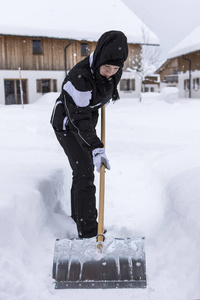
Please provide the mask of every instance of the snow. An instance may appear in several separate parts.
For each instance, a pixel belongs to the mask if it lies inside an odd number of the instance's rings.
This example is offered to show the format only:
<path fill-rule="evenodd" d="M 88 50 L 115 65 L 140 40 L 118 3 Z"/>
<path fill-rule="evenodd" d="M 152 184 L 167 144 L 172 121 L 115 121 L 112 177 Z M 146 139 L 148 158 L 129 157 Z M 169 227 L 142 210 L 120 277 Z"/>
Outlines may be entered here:
<path fill-rule="evenodd" d="M 102 34 L 106 31 L 113 30 L 121 30 L 127 35 L 129 43 L 144 43 L 143 30 L 145 30 L 149 44 L 155 44 L 159 45 L 159 39 L 121 0 L 108 0 L 95 1 L 95 6 L 93 0 L 87 0 L 83 1 L 77 0 L 58 0 L 55 5 L 55 0 L 36 0 L 30 3 L 24 0 L 20 0 L 16 1 L 12 0 L 11 2 L 5 1 L 1 8 L 0 29 L 0 34 L 47 37 L 82 40 L 97 41 Z"/>
<path fill-rule="evenodd" d="M 146 236 L 147 289 L 95 290 L 55 290 L 51 275 L 53 262 L 54 243 L 56 238 L 72 238 L 77 236 L 75 224 L 69 216 L 70 209 L 69 198 L 71 179 L 71 171 L 66 158 L 54 135 L 49 120 L 57 93 L 43 95 L 37 102 L 24 106 L 0 106 L 0 132 L 1 146 L 0 165 L 1 169 L 0 180 L 0 296 L 0 300 L 55 300 L 70 299 L 85 300 L 90 298 L 101 299 L 117 299 L 157 300 L 196 299 L 200 298 L 200 266 L 199 257 L 200 239 L 199 235 L 200 227 L 199 213 L 200 209 L 200 121 L 199 117 L 200 99 L 174 99 L 170 102 L 163 100 L 161 94 L 143 94 L 141 103 L 136 99 L 126 98 L 106 107 L 106 152 L 111 164 L 111 170 L 106 172 L 105 224 L 108 237 L 135 237 Z M 99 174 L 95 174 L 97 188 L 99 183 Z"/>
<path fill-rule="evenodd" d="M 188 35 L 173 48 L 168 54 L 168 59 L 183 55 L 196 51 L 200 50 L 200 26 L 198 26 Z"/>
<path fill-rule="evenodd" d="M 74 240 L 67 239 L 63 239 L 56 241 L 55 246 L 54 257 L 56 265 L 57 264 L 62 261 L 68 261 L 70 265 L 73 260 L 80 262 L 82 268 L 84 263 L 94 261 L 98 262 L 100 260 L 114 259 L 118 263 L 119 258 L 122 253 L 124 257 L 135 260 L 135 261 L 139 260 L 138 264 L 145 259 L 144 246 L 144 239 L 143 237 L 132 239 L 129 238 L 125 239 L 109 238 L 107 237 L 103 243 L 102 249 L 101 253 L 97 246 L 95 238 L 89 239 L 72 239 Z"/>
<path fill-rule="evenodd" d="M 176 101 L 179 97 L 178 94 L 179 96 L 179 89 L 176 87 L 164 87 L 161 91 L 161 95 L 163 100 L 167 101 L 172 102 Z"/>

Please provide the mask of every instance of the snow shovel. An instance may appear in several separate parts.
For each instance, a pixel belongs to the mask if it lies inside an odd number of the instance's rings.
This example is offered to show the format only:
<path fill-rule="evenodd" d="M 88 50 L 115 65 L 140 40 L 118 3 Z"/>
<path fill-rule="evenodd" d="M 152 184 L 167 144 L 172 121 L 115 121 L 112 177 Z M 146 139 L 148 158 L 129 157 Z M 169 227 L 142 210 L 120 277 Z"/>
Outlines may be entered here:
<path fill-rule="evenodd" d="M 98 222 L 98 230 L 97 241 L 94 239 L 68 239 L 56 240 L 55 244 L 53 266 L 53 272 L 52 276 L 55 280 L 55 289 L 97 289 L 102 288 L 106 289 L 121 288 L 146 288 L 146 264 L 145 257 L 144 238 L 132 238 L 122 239 L 118 238 L 104 237 L 104 198 L 105 176 L 105 167 L 103 164 L 100 171 L 99 213 Z M 105 107 L 103 107 L 101 111 L 101 138 L 105 146 Z"/>

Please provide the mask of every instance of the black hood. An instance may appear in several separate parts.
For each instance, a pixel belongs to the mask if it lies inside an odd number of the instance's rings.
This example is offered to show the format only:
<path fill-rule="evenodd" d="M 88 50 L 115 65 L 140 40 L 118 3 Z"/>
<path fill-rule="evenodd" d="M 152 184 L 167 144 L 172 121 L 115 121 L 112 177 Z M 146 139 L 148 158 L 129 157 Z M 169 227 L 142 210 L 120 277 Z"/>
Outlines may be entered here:
<path fill-rule="evenodd" d="M 110 32 L 105 32 L 100 38 L 97 43 L 96 48 L 94 52 L 93 60 L 92 69 L 94 73 L 101 65 L 106 64 L 110 64 L 119 66 L 122 68 L 124 63 L 127 58 L 128 54 L 128 50 L 127 39 L 125 35 L 120 31 L 108 31 Z"/>

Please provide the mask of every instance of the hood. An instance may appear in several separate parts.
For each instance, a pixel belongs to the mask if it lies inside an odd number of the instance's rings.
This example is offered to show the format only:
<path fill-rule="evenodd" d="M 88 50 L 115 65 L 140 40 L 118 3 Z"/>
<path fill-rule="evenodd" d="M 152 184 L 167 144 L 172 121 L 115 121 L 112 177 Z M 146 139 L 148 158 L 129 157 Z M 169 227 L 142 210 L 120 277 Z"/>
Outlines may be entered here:
<path fill-rule="evenodd" d="M 127 58 L 128 54 L 128 48 L 127 39 L 123 32 L 119 31 L 108 31 L 110 32 L 105 32 L 100 38 L 97 43 L 95 51 L 94 51 L 92 67 L 93 72 L 95 72 L 101 65 L 106 64 L 110 64 L 119 66 L 122 68 L 124 63 Z"/>

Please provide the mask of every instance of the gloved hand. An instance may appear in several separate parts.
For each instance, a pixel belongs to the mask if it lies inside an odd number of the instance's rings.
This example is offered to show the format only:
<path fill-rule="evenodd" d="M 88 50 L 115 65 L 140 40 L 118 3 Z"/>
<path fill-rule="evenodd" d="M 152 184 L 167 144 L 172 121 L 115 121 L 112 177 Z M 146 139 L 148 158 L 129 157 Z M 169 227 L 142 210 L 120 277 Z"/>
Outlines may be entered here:
<path fill-rule="evenodd" d="M 106 156 L 105 151 L 105 149 L 103 148 L 97 148 L 92 151 L 93 158 L 93 162 L 96 167 L 98 173 L 99 172 L 100 174 L 100 169 L 102 164 L 104 164 L 107 169 L 110 170 L 111 168 L 109 162 L 109 161 Z"/>

